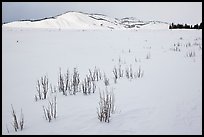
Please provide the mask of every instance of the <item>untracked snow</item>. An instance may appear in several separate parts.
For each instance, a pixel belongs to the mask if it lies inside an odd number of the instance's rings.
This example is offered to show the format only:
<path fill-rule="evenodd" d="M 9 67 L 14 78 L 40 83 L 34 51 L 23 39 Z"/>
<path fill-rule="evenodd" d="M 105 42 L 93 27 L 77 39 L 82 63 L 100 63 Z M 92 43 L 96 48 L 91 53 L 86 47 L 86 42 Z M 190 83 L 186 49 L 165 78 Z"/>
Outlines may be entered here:
<path fill-rule="evenodd" d="M 164 30 L 142 29 L 137 31 L 107 30 L 69 30 L 47 29 L 30 29 L 2 27 L 2 134 L 198 134 L 202 135 L 202 30 Z M 82 80 L 89 73 L 89 69 L 99 68 L 110 80 L 109 90 L 114 92 L 116 111 L 111 116 L 110 123 L 100 122 L 97 116 L 97 110 L 100 98 L 99 91 L 105 91 L 105 86 L 103 81 L 96 82 L 97 89 L 96 92 L 89 95 L 84 95 L 80 91 L 75 95 L 71 95 L 63 96 L 62 93 L 49 93 L 48 99 L 44 100 L 35 101 L 34 97 L 37 93 L 36 87 L 37 83 L 41 76 L 47 75 L 50 81 L 53 85 L 57 86 L 58 76 L 60 67 L 64 74 L 68 68 L 71 73 L 76 66 Z M 140 67 L 144 74 L 142 78 L 130 79 L 123 77 L 114 83 L 112 69 L 120 65 L 124 70 L 131 65 L 135 73 Z M 57 118 L 49 122 L 45 120 L 42 105 L 47 106 L 48 102 L 55 94 L 57 97 Z M 19 119 L 21 108 L 25 118 L 25 125 L 22 131 L 15 132 L 12 123 L 11 104 L 12 104 Z M 80 20 L 80 22 L 85 22 L 89 21 L 73 17 L 73 22 L 66 22 L 65 16 L 58 17 L 61 21 L 52 22 L 49 26 L 62 26 L 67 23 L 78 24 L 74 20 Z M 189 56 L 191 52 L 195 52 L 195 56 Z M 176 48 L 179 42 L 180 51 Z M 40 25 L 46 24 L 46 20 Z M 85 25 L 82 27 L 89 27 Z"/>

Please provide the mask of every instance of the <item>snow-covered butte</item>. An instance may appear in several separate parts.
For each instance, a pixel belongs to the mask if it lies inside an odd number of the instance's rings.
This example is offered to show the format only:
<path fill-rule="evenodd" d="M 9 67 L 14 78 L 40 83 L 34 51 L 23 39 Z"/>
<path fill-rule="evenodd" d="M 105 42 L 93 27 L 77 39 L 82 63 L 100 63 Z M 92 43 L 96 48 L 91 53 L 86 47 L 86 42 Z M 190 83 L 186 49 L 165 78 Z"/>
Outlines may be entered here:
<path fill-rule="evenodd" d="M 120 29 L 124 30 L 135 29 L 143 29 L 141 28 L 148 29 L 168 29 L 169 24 L 165 22 L 155 21 L 142 21 L 137 19 L 133 17 L 128 17 L 120 19 L 108 17 L 108 16 L 100 14 L 91 14 L 80 12 L 79 12 L 72 11 L 52 17 L 35 20 L 28 20 L 16 21 L 8 23 L 2 25 L 3 27 L 18 28 L 36 28 L 57 29 L 106 29 Z"/>

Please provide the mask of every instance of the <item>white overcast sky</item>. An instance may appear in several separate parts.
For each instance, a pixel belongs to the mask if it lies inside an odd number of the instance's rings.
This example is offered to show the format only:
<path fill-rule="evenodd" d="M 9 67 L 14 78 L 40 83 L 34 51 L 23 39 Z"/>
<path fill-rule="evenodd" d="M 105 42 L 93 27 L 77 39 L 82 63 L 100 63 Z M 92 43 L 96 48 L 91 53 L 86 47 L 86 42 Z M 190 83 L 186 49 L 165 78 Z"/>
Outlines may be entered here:
<path fill-rule="evenodd" d="M 181 23 L 196 24 L 202 22 L 202 2 L 2 2 L 2 22 L 8 22 L 25 19 L 36 19 L 53 16 L 63 13 L 67 11 L 79 11 L 89 13 L 97 13 L 104 14 L 111 17 L 121 18 L 126 17 L 135 17 L 142 20 L 153 20 L 164 21 L 168 22 Z"/>

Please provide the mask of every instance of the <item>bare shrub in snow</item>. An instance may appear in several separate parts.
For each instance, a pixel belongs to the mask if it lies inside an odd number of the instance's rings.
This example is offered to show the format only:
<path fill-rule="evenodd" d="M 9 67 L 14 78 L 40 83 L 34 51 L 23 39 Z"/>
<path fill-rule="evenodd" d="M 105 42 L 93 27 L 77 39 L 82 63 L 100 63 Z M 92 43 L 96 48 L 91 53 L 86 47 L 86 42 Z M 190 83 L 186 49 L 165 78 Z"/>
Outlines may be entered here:
<path fill-rule="evenodd" d="M 80 79 L 79 74 L 76 68 L 74 68 L 74 70 L 73 74 L 70 74 L 68 69 L 66 73 L 66 74 L 63 75 L 60 68 L 60 71 L 58 79 L 58 88 L 59 92 L 62 92 L 63 94 L 63 95 L 67 96 L 68 91 L 70 95 L 75 95 L 78 91 L 79 93 L 80 87 Z"/>
<path fill-rule="evenodd" d="M 188 57 L 195 57 L 195 51 L 189 51 L 191 52 L 187 52 L 186 55 Z"/>
<path fill-rule="evenodd" d="M 114 82 L 117 83 L 117 79 L 119 78 L 118 75 L 118 71 L 115 66 L 113 70 L 114 78 Z"/>
<path fill-rule="evenodd" d="M 37 86 L 36 87 L 37 91 L 37 95 L 35 95 L 35 101 L 39 100 L 37 99 L 42 100 L 47 98 L 48 89 L 49 91 L 48 77 L 46 75 L 43 77 L 41 77 L 41 79 L 37 81 Z"/>
<path fill-rule="evenodd" d="M 12 109 L 13 123 L 14 124 L 12 124 L 15 131 L 16 131 L 17 133 L 18 129 L 23 130 L 24 126 L 24 116 L 22 112 L 22 108 L 21 111 L 20 120 L 18 124 L 18 122 L 17 115 L 16 117 L 16 112 L 15 112 L 13 107 L 11 104 Z"/>
<path fill-rule="evenodd" d="M 129 69 L 127 67 L 125 73 L 126 74 L 126 78 L 129 79 L 130 78 Z"/>
<path fill-rule="evenodd" d="M 54 117 L 56 120 L 57 112 L 57 106 L 56 97 L 55 95 L 54 100 L 52 98 L 52 101 L 49 101 L 48 106 L 49 107 L 44 107 L 43 105 L 43 110 L 45 118 L 48 122 L 52 122 L 51 121 Z"/>
<path fill-rule="evenodd" d="M 13 123 L 14 130 L 17 132 L 19 128 L 17 117 L 12 105 L 11 104 L 12 109 Z"/>
<path fill-rule="evenodd" d="M 35 97 L 35 101 L 38 101 L 38 99 L 37 95 L 33 96 Z"/>
<path fill-rule="evenodd" d="M 63 94 L 63 95 L 67 96 L 67 95 L 69 91 L 70 96 L 71 95 L 75 94 L 73 95 L 77 94 L 75 93 L 79 91 L 79 85 L 80 81 L 79 74 L 76 68 L 74 68 L 74 70 L 73 74 L 70 74 L 68 69 L 67 68 L 67 72 L 64 74 L 61 73 L 61 68 L 60 71 L 58 81 L 58 88 L 59 92 L 62 92 Z"/>
<path fill-rule="evenodd" d="M 92 81 L 95 81 L 96 78 L 94 74 L 91 70 L 90 68 L 89 71 L 89 79 L 90 77 Z"/>
<path fill-rule="evenodd" d="M 97 81 L 102 80 L 102 77 L 100 69 L 95 67 L 92 73 L 91 69 L 89 69 L 89 77 L 90 77 L 92 81 Z"/>
<path fill-rule="evenodd" d="M 88 80 L 89 79 L 85 78 L 82 84 L 82 90 L 83 94 L 87 95 L 88 93 Z"/>
<path fill-rule="evenodd" d="M 95 92 L 96 88 L 95 81 L 92 81 L 90 77 L 91 76 L 86 76 L 86 77 L 82 83 L 81 86 L 82 84 L 82 90 L 83 94 L 87 95 Z"/>
<path fill-rule="evenodd" d="M 121 66 L 120 64 L 118 68 L 114 67 L 113 71 L 114 77 L 114 83 L 117 83 L 117 80 L 122 77 L 123 77 L 123 69 L 122 71 Z"/>
<path fill-rule="evenodd" d="M 123 70 L 121 69 L 121 65 L 119 65 L 118 72 L 119 78 L 123 77 Z"/>
<path fill-rule="evenodd" d="M 180 52 L 181 50 L 179 47 L 183 46 L 179 43 L 175 44 L 174 45 L 172 48 L 169 49 L 175 51 Z"/>
<path fill-rule="evenodd" d="M 151 56 L 149 52 L 146 56 L 146 59 L 150 59 Z"/>
<path fill-rule="evenodd" d="M 129 68 L 126 68 L 126 69 L 125 73 L 126 71 L 125 75 L 126 73 L 126 78 L 129 79 L 133 79 L 133 72 L 131 64 Z"/>
<path fill-rule="evenodd" d="M 57 91 L 57 89 L 55 85 L 54 87 L 51 83 L 50 85 L 50 93 L 56 93 Z"/>
<path fill-rule="evenodd" d="M 126 68 L 125 73 L 126 78 L 129 79 L 138 78 L 142 78 L 144 74 L 144 71 L 141 70 L 141 68 L 140 66 L 137 72 L 133 72 L 132 66 L 130 64 L 130 67 Z"/>
<path fill-rule="evenodd" d="M 69 85 L 70 81 L 69 75 L 69 71 L 68 69 L 65 75 L 62 74 L 61 69 L 60 69 L 58 81 L 58 88 L 59 92 L 62 92 L 63 94 L 63 95 L 67 96 L 67 90 L 72 88 L 68 87 L 71 85 Z"/>
<path fill-rule="evenodd" d="M 77 91 L 78 93 L 79 90 L 79 85 L 80 81 L 79 74 L 76 68 L 74 68 L 74 73 L 72 79 L 73 93 L 71 93 L 75 95 Z"/>
<path fill-rule="evenodd" d="M 95 67 L 94 72 L 95 78 L 96 76 L 96 81 L 98 81 L 102 79 L 102 77 L 100 69 L 99 69 Z"/>
<path fill-rule="evenodd" d="M 106 76 L 104 72 L 104 80 L 105 86 L 108 86 L 109 84 L 109 80 Z"/>
<path fill-rule="evenodd" d="M 24 126 L 24 116 L 22 112 L 22 108 L 21 110 L 20 123 L 19 122 L 20 126 L 20 129 L 23 130 Z"/>
<path fill-rule="evenodd" d="M 134 75 L 134 77 L 137 78 L 142 78 L 144 74 L 144 71 L 141 70 L 141 68 L 140 66 L 138 70 Z"/>
<path fill-rule="evenodd" d="M 41 83 L 43 91 L 42 94 L 43 92 L 43 99 L 46 99 L 47 98 L 48 88 L 49 84 L 48 86 L 48 77 L 46 76 L 42 77 L 41 78 Z"/>
<path fill-rule="evenodd" d="M 40 101 L 42 98 L 41 87 L 39 79 L 37 82 L 37 87 L 36 85 L 38 96 L 38 98 L 36 94 L 35 96 L 35 100 L 37 101 L 39 97 Z"/>
<path fill-rule="evenodd" d="M 187 47 L 191 47 L 192 46 L 190 42 L 189 42 L 185 44 L 186 49 Z"/>
<path fill-rule="evenodd" d="M 100 95 L 99 108 L 97 108 L 97 112 L 98 118 L 100 121 L 101 122 L 105 122 L 109 123 L 110 121 L 111 113 L 112 115 L 115 111 L 115 106 L 114 101 L 115 101 L 114 97 L 114 93 L 113 92 L 109 92 L 107 89 L 105 94 L 104 91 L 102 94 L 100 91 Z"/>

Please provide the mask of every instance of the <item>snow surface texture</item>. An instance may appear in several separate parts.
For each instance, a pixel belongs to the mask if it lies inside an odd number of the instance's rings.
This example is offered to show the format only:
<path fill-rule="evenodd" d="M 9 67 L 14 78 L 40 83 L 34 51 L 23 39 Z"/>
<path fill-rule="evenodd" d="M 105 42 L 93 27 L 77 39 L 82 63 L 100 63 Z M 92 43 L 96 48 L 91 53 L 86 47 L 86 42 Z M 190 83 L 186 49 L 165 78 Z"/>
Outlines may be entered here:
<path fill-rule="evenodd" d="M 24 21 L 17 21 L 5 24 L 3 24 L 4 27 L 19 28 L 43 28 L 64 29 L 91 29 L 95 29 L 93 30 L 100 29 L 143 29 L 141 28 L 148 29 L 168 29 L 169 24 L 164 22 L 154 21 L 141 21 L 137 19 L 131 17 L 129 18 L 125 18 L 121 19 L 111 18 L 105 15 L 97 14 L 91 14 L 79 12 L 67 12 L 67 13 L 53 17 L 48 18 L 35 21 L 30 20 Z"/>
<path fill-rule="evenodd" d="M 172 31 L 168 30 L 158 31 L 151 31 L 147 30 L 137 31 L 81 31 L 27 30 L 3 29 L 2 44 L 2 107 L 2 134 L 202 134 L 201 130 L 202 126 L 202 75 L 202 32 L 198 30 L 178 30 Z M 88 74 L 88 68 L 92 69 L 96 66 L 105 73 L 110 80 L 109 89 L 113 89 L 115 96 L 116 113 L 112 115 L 110 123 L 103 123 L 98 120 L 96 110 L 99 100 L 99 89 L 104 90 L 105 86 L 102 81 L 97 83 L 97 91 L 93 94 L 86 96 L 81 93 L 74 95 L 63 96 L 61 93 L 57 93 L 57 119 L 49 123 L 44 118 L 42 106 L 47 105 L 48 101 L 44 100 L 35 102 L 34 97 L 36 93 L 36 82 L 42 76 L 47 74 L 50 82 L 56 86 L 60 66 L 65 73 L 67 68 L 71 71 L 77 66 L 81 78 Z M 142 78 L 129 80 L 124 77 L 120 79 L 114 85 L 112 71 L 114 67 L 120 64 L 124 69 L 131 64 L 135 71 L 140 65 L 145 74 Z M 21 107 L 25 117 L 25 127 L 23 131 L 15 132 L 12 126 L 11 105 L 12 103 L 19 117 Z M 187 56 L 190 51 L 195 51 L 195 56 L 191 57 Z M 180 52 L 173 49 L 179 43 Z M 146 58 L 149 53 L 151 58 Z M 191 43 L 189 47 L 185 47 L 189 43 Z M 7 132 L 6 127 L 7 126 L 9 133 Z"/>
<path fill-rule="evenodd" d="M 18 28 L 4 27 L 3 24 L 2 31 L 2 134 L 202 134 L 202 30 L 161 30 L 143 29 L 127 31 L 119 30 L 78 30 Z M 61 92 L 53 93 L 48 92 L 48 99 L 36 101 L 34 97 L 37 93 L 36 87 L 37 83 L 41 76 L 47 75 L 50 83 L 57 86 L 59 70 L 60 67 L 64 74 L 68 68 L 71 73 L 76 66 L 80 76 L 80 80 L 84 79 L 87 74 L 96 67 L 100 69 L 109 79 L 110 84 L 107 88 L 115 93 L 115 100 L 116 112 L 110 116 L 110 123 L 100 122 L 97 116 L 97 111 L 99 100 L 99 91 L 103 91 L 106 87 L 103 80 L 96 82 L 96 92 L 89 95 L 84 95 L 81 91 L 74 95 L 63 96 Z M 131 66 L 135 73 L 140 67 L 144 74 L 142 78 L 128 79 L 124 76 L 114 83 L 114 76 L 112 72 L 114 67 L 118 67 L 120 64 L 123 70 Z M 42 106 L 47 106 L 48 101 L 55 96 L 57 96 L 57 118 L 49 122 L 45 120 Z M 15 133 L 12 122 L 11 103 L 19 119 L 22 108 L 25 120 L 24 129 Z"/>

